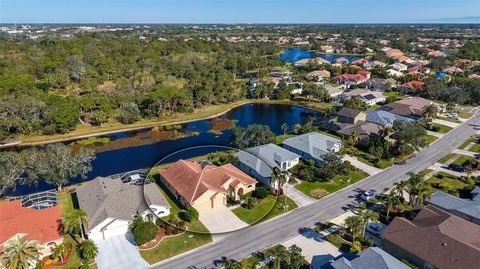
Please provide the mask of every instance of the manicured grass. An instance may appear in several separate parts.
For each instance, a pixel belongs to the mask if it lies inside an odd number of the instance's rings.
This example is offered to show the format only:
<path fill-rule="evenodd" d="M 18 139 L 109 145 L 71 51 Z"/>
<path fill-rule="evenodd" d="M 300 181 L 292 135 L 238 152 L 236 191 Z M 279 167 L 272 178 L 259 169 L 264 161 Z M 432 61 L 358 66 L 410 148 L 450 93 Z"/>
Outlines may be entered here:
<path fill-rule="evenodd" d="M 392 96 L 396 98 L 398 99 L 396 100 L 403 99 L 407 96 L 399 92 L 393 91 L 390 92 L 384 92 L 383 94 L 387 97 L 392 97 Z"/>
<path fill-rule="evenodd" d="M 480 144 L 477 143 L 473 145 L 473 146 L 468 149 L 468 150 L 473 152 L 480 153 Z"/>
<path fill-rule="evenodd" d="M 425 137 L 425 140 L 427 144 L 431 144 L 432 143 L 438 139 L 438 137 L 431 135 L 427 134 Z"/>
<path fill-rule="evenodd" d="M 347 253 L 352 245 L 352 243 L 344 239 L 337 233 L 332 233 L 327 235 L 323 238 L 329 242 L 340 250 Z"/>
<path fill-rule="evenodd" d="M 434 170 L 430 169 L 426 169 L 419 173 L 420 175 L 425 176 Z"/>
<path fill-rule="evenodd" d="M 457 177 L 447 173 L 443 172 L 439 172 L 434 176 L 427 180 L 428 183 L 433 184 L 446 184 L 450 186 L 454 189 L 460 190 L 467 186 L 467 184 L 457 179 Z"/>
<path fill-rule="evenodd" d="M 450 153 L 441 158 L 438 162 L 442 164 L 444 164 L 451 159 L 457 155 L 454 153 Z"/>
<path fill-rule="evenodd" d="M 284 140 L 289 138 L 297 136 L 294 134 L 286 134 L 285 137 L 282 133 L 281 135 L 277 135 L 275 138 L 275 144 L 280 145 L 278 144 L 282 144 Z"/>
<path fill-rule="evenodd" d="M 432 123 L 431 128 L 433 130 L 438 129 L 434 132 L 442 133 L 443 134 L 447 133 L 453 129 L 453 128 L 448 126 L 436 123 Z"/>
<path fill-rule="evenodd" d="M 373 163 L 375 162 L 370 161 L 370 159 L 373 159 L 373 156 L 365 152 L 361 151 L 357 151 L 355 157 L 361 162 L 370 166 L 376 167 L 382 169 L 384 169 L 389 167 L 394 164 L 393 163 L 393 162 L 389 160 L 382 159 L 377 162 Z"/>
<path fill-rule="evenodd" d="M 462 165 L 467 161 L 471 160 L 475 160 L 475 158 L 471 156 L 462 155 L 458 155 L 460 156 L 452 163 Z"/>
<path fill-rule="evenodd" d="M 356 182 L 368 176 L 367 172 L 359 171 L 352 171 L 347 175 L 341 175 L 343 176 L 338 175 L 333 178 L 330 182 L 303 182 L 296 185 L 294 187 L 301 191 L 305 194 L 313 198 L 318 199 L 330 193 L 332 193 L 347 186 Z"/>
<path fill-rule="evenodd" d="M 472 136 L 461 144 L 458 148 L 459 149 L 465 149 L 465 147 L 466 147 L 476 139 L 477 135 L 472 135 Z"/>
<path fill-rule="evenodd" d="M 212 238 L 210 234 L 203 234 L 197 233 L 185 232 L 176 236 L 163 238 L 158 245 L 154 248 L 150 250 L 140 250 L 141 255 L 148 263 L 152 264 L 172 257 L 212 242 Z M 199 221 L 194 225 L 197 225 L 196 229 L 200 230 L 207 230 Z"/>
<path fill-rule="evenodd" d="M 272 218 L 285 212 L 285 207 L 284 209 L 285 201 L 285 196 L 279 196 L 278 199 L 272 195 L 270 195 L 258 202 L 258 204 L 253 209 L 248 209 L 241 207 L 236 208 L 232 210 L 235 215 L 243 221 L 249 224 L 252 224 Z M 288 211 L 292 210 L 298 207 L 293 200 L 288 197 L 287 198 Z"/>
<path fill-rule="evenodd" d="M 460 118 L 468 119 L 468 118 L 472 117 L 473 114 L 468 112 L 462 111 L 458 111 L 456 112 Z"/>

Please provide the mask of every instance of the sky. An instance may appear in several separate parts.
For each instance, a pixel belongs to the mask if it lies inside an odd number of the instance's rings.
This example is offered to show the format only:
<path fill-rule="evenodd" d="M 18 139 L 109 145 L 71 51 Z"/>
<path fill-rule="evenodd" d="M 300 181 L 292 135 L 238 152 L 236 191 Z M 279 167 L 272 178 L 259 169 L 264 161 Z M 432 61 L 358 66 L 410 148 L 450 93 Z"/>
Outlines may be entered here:
<path fill-rule="evenodd" d="M 0 23 L 174 23 L 393 23 L 426 22 L 439 19 L 448 18 L 480 17 L 480 0 L 474 0 L 0 0 Z"/>

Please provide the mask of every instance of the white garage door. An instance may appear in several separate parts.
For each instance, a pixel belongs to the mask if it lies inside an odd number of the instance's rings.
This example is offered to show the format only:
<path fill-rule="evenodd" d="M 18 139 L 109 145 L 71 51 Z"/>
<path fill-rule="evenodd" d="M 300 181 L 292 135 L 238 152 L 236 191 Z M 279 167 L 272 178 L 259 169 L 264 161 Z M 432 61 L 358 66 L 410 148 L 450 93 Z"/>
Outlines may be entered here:
<path fill-rule="evenodd" d="M 125 235 L 128 231 L 129 222 L 128 221 L 120 220 L 115 220 L 97 231 L 92 231 L 89 235 L 89 239 L 96 241 L 100 240 L 104 240 L 113 237 L 121 235 Z"/>

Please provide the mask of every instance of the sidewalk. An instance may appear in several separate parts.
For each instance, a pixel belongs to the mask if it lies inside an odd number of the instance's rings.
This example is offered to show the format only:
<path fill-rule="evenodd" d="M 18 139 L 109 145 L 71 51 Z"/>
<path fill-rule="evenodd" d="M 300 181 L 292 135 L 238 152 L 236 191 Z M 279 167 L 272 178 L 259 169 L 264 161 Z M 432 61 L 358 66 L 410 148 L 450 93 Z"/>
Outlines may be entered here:
<path fill-rule="evenodd" d="M 463 155 L 474 157 L 479 156 L 480 154 L 478 153 L 466 150 L 459 149 L 455 149 L 453 152 L 453 153 Z"/>
<path fill-rule="evenodd" d="M 365 172 L 369 174 L 369 175 L 373 175 L 378 173 L 382 171 L 383 170 L 366 164 L 361 162 L 355 157 L 353 157 L 349 155 L 344 155 L 343 158 L 344 161 L 349 161 L 352 165 Z"/>
<path fill-rule="evenodd" d="M 436 123 L 447 126 L 454 128 L 458 126 L 459 124 L 460 126 L 460 123 L 456 123 L 444 120 L 438 119 L 434 119 L 433 122 Z"/>
<path fill-rule="evenodd" d="M 300 191 L 295 188 L 294 186 L 288 183 L 286 184 L 285 184 L 284 188 L 287 187 L 286 192 L 287 196 L 290 198 L 300 207 L 308 205 L 316 201 L 316 200 L 306 195 Z"/>

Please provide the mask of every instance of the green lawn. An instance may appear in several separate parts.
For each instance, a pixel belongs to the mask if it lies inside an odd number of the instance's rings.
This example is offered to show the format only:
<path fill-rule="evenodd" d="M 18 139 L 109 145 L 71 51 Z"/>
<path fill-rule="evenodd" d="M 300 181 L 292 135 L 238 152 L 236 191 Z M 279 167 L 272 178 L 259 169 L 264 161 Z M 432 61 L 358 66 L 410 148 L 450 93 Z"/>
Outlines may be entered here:
<path fill-rule="evenodd" d="M 457 113 L 459 117 L 466 119 L 470 119 L 468 118 L 472 117 L 472 113 L 467 112 L 463 111 L 459 111 L 455 112 Z"/>
<path fill-rule="evenodd" d="M 447 173 L 443 172 L 440 172 L 435 175 L 426 181 L 431 184 L 441 184 L 439 183 L 447 184 L 453 188 L 454 189 L 460 190 L 467 186 L 467 184 L 457 179 L 457 177 Z"/>
<path fill-rule="evenodd" d="M 282 144 L 284 140 L 289 138 L 297 136 L 294 134 L 286 134 L 285 137 L 282 133 L 281 135 L 277 135 L 275 138 L 275 144 L 280 145 L 278 144 Z"/>
<path fill-rule="evenodd" d="M 407 96 L 399 92 L 393 91 L 390 92 L 384 92 L 383 94 L 387 97 L 392 97 L 392 96 L 398 99 L 403 99 Z"/>
<path fill-rule="evenodd" d="M 334 232 L 325 236 L 325 239 L 340 250 L 344 252 L 349 252 L 350 249 L 352 245 L 352 243 L 342 238 L 339 234 Z"/>
<path fill-rule="evenodd" d="M 444 117 L 440 116 L 437 118 L 445 121 L 448 121 L 454 123 L 461 123 L 461 121 L 447 117 Z"/>
<path fill-rule="evenodd" d="M 470 148 L 468 150 L 473 152 L 480 153 L 480 144 L 477 143 L 475 144 Z"/>
<path fill-rule="evenodd" d="M 371 154 L 370 154 L 360 150 L 359 149 L 356 153 L 355 151 L 355 157 L 361 162 L 370 166 L 376 167 L 382 169 L 384 169 L 389 167 L 394 164 L 393 163 L 393 162 L 389 160 L 382 159 L 377 162 L 373 162 L 369 160 L 374 158 L 373 157 Z"/>
<path fill-rule="evenodd" d="M 260 221 L 264 221 L 279 215 L 286 212 L 284 207 L 285 203 L 285 196 L 279 196 L 278 199 L 272 195 L 270 195 L 260 201 L 254 208 L 248 209 L 241 207 L 236 208 L 232 210 L 235 215 L 243 221 L 249 224 L 253 224 Z M 288 196 L 286 204 L 288 205 L 288 211 L 292 210 L 298 207 L 293 200 L 292 201 Z"/>
<path fill-rule="evenodd" d="M 435 130 L 434 132 L 442 133 L 443 134 L 447 133 L 453 129 L 453 128 L 448 126 L 436 123 L 434 123 L 431 125 L 431 129 L 432 131 Z"/>
<path fill-rule="evenodd" d="M 212 238 L 210 234 L 193 233 L 189 232 L 185 232 L 176 236 L 163 238 L 158 245 L 154 248 L 150 250 L 140 250 L 141 255 L 148 263 L 152 264 L 172 257 L 212 242 Z M 189 228 L 191 229 L 195 228 L 197 230 L 207 230 L 200 221 L 198 221 Z"/>
<path fill-rule="evenodd" d="M 438 139 L 438 137 L 431 135 L 427 134 L 425 137 L 425 140 L 427 144 L 431 144 L 432 143 Z"/>
<path fill-rule="evenodd" d="M 438 162 L 442 164 L 444 164 L 451 159 L 457 155 L 454 153 L 450 153 L 441 158 Z"/>
<path fill-rule="evenodd" d="M 476 139 L 477 135 L 472 135 L 472 136 L 461 144 L 458 148 L 459 149 L 465 149 L 465 147 L 469 145 L 471 143 Z"/>
<path fill-rule="evenodd" d="M 475 160 L 475 158 L 471 156 L 462 155 L 458 155 L 460 156 L 452 163 L 462 165 L 467 161 L 470 160 Z"/>
<path fill-rule="evenodd" d="M 351 171 L 348 175 L 336 176 L 329 182 L 301 182 L 294 187 L 301 191 L 305 194 L 313 198 L 318 199 L 330 193 L 332 193 L 347 186 L 356 182 L 368 176 L 367 172 L 359 171 Z"/>

